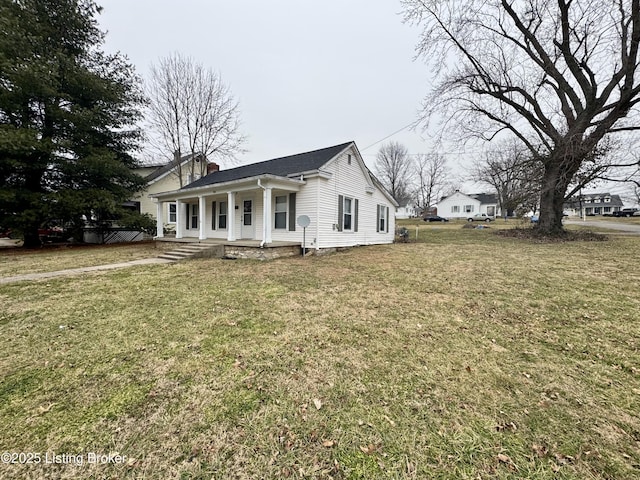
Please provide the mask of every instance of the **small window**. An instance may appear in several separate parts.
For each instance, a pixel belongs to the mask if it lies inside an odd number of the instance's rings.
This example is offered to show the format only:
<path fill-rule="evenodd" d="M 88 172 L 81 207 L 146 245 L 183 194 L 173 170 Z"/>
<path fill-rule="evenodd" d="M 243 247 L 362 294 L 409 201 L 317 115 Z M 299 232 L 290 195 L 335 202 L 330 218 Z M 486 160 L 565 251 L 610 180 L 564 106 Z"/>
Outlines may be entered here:
<path fill-rule="evenodd" d="M 473 213 L 474 211 L 474 205 L 465 205 L 464 208 L 464 212 L 467 213 Z"/>
<path fill-rule="evenodd" d="M 193 229 L 197 229 L 198 227 L 198 220 L 199 206 L 196 204 L 192 204 L 191 207 L 191 221 L 190 228 Z"/>
<path fill-rule="evenodd" d="M 219 202 L 218 226 L 219 229 L 226 229 L 227 227 L 227 212 L 228 206 L 227 208 L 228 202 L 224 201 Z"/>
<path fill-rule="evenodd" d="M 378 226 L 378 231 L 383 233 L 387 231 L 387 220 L 386 216 L 387 208 L 385 205 L 378 205 L 378 217 L 379 221 Z"/>
<path fill-rule="evenodd" d="M 275 220 L 274 225 L 276 229 L 287 229 L 286 221 L 287 223 L 287 195 L 283 196 L 275 196 Z"/>
<path fill-rule="evenodd" d="M 611 198 L 609 197 L 605 197 L 604 199 L 604 203 L 609 203 L 611 202 Z"/>
<path fill-rule="evenodd" d="M 459 213 L 460 211 L 460 207 L 459 205 L 455 205 L 451 207 L 451 212 L 454 213 Z"/>
<path fill-rule="evenodd" d="M 343 226 L 343 230 L 352 230 L 352 209 L 353 199 L 348 197 L 344 197 Z"/>
<path fill-rule="evenodd" d="M 168 223 L 176 223 L 177 219 L 177 207 L 176 203 L 171 203 L 169 204 L 168 217 Z"/>
<path fill-rule="evenodd" d="M 351 165 L 351 156 L 349 153 L 347 156 L 347 161 L 348 165 Z"/>

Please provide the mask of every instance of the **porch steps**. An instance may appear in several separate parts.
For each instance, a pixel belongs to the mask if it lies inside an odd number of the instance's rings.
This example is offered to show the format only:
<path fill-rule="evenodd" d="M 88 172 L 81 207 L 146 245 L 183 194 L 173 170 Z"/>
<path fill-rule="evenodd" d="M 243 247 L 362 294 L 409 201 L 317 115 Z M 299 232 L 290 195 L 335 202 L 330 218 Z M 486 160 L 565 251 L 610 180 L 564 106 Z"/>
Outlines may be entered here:
<path fill-rule="evenodd" d="M 174 261 L 178 261 L 196 258 L 208 257 L 221 258 L 224 254 L 224 246 L 216 244 L 196 243 L 190 243 L 186 244 L 183 244 L 176 248 L 158 255 L 158 258 Z"/>

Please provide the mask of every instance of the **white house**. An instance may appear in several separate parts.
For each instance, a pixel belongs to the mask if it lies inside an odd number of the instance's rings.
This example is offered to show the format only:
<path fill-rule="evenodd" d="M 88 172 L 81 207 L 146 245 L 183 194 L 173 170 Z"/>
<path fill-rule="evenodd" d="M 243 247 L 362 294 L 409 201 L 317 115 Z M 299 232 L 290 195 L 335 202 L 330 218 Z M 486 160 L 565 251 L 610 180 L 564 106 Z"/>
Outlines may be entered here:
<path fill-rule="evenodd" d="M 485 214 L 492 217 L 499 216 L 500 212 L 497 195 L 481 193 L 479 194 L 464 194 L 457 190 L 455 193 L 447 197 L 442 198 L 437 205 L 438 215 L 447 218 L 468 218 L 478 214 Z"/>
<path fill-rule="evenodd" d="M 564 213 L 571 216 L 596 215 L 601 215 L 610 214 L 622 210 L 624 205 L 619 195 L 607 193 L 594 193 L 575 196 L 570 199 L 564 204 L 563 209 Z"/>
<path fill-rule="evenodd" d="M 142 165 L 133 171 L 144 179 L 146 183 L 144 189 L 137 193 L 125 206 L 140 213 L 156 216 L 158 207 L 150 196 L 159 193 L 179 189 L 181 184 L 186 185 L 201 177 L 202 173 L 206 173 L 207 168 L 217 168 L 217 164 L 211 164 L 201 155 L 193 155 L 189 154 L 164 163 Z M 169 213 L 166 206 L 162 217 L 166 219 Z"/>
<path fill-rule="evenodd" d="M 406 204 L 408 205 L 400 206 L 396 209 L 395 216 L 398 219 L 403 219 L 414 218 L 418 216 L 418 212 L 415 206 L 411 204 Z"/>
<path fill-rule="evenodd" d="M 175 224 L 176 239 L 192 238 L 196 240 L 216 239 L 231 242 L 242 240 L 259 240 L 261 246 L 279 241 L 302 243 L 303 231 L 296 220 L 303 215 L 309 217 L 311 223 L 306 229 L 306 247 L 317 249 L 359 245 L 392 243 L 394 239 L 396 202 L 366 167 L 354 142 L 343 144 L 230 169 L 214 171 L 181 189 L 149 195 L 156 201 L 157 237 L 163 237 L 164 224 Z"/>

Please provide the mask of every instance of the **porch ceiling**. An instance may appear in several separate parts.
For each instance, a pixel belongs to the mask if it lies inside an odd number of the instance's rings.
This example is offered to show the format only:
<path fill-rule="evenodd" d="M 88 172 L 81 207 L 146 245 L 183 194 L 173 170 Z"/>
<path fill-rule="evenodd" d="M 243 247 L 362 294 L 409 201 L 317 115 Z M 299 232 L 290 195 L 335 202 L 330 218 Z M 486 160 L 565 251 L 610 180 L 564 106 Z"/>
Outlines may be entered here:
<path fill-rule="evenodd" d="M 299 191 L 301 186 L 307 183 L 303 180 L 283 177 L 268 174 L 254 177 L 189 189 L 183 189 L 150 195 L 150 197 L 159 201 L 186 200 L 194 200 L 201 196 L 210 196 L 224 194 L 231 192 L 261 191 L 265 188 L 271 188 L 275 190 L 291 191 L 292 192 Z"/>

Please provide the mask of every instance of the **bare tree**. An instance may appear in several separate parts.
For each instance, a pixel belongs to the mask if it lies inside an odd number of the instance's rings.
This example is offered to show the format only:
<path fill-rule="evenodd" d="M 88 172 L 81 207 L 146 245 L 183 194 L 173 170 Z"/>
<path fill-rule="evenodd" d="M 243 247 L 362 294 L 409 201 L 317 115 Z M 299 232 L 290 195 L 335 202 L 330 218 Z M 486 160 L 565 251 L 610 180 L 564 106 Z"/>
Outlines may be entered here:
<path fill-rule="evenodd" d="M 175 166 L 174 172 L 179 176 L 181 187 L 185 183 L 188 175 L 195 178 L 206 174 L 207 160 L 232 160 L 236 154 L 241 152 L 245 138 L 239 131 L 239 107 L 228 86 L 223 81 L 220 74 L 204 67 L 191 59 L 176 53 L 167 57 L 160 59 L 157 65 L 152 66 L 150 82 L 147 89 L 150 101 L 149 108 L 150 112 L 149 121 L 159 149 L 166 153 L 171 152 Z M 182 165 L 183 155 L 189 155 L 190 161 L 184 169 Z"/>
<path fill-rule="evenodd" d="M 425 104 L 424 118 L 445 113 L 445 128 L 452 127 L 466 138 L 493 139 L 506 136 L 517 138 L 543 166 L 540 200 L 540 229 L 548 233 L 561 233 L 562 207 L 570 185 L 583 165 L 595 156 L 600 142 L 639 129 L 637 106 L 640 88 L 636 71 L 640 57 L 640 0 L 593 0 L 586 2 L 571 0 L 448 0 L 404 0 L 405 20 L 423 25 L 422 36 L 416 52 L 432 62 L 437 82 Z M 609 165 L 623 166 L 626 162 L 609 160 Z"/>
<path fill-rule="evenodd" d="M 417 186 L 417 201 L 418 207 L 425 211 L 436 203 L 444 193 L 448 185 L 447 178 L 449 171 L 446 164 L 446 160 L 443 155 L 435 154 L 417 154 L 414 159 L 414 164 Z"/>
<path fill-rule="evenodd" d="M 399 204 L 403 205 L 410 201 L 412 197 L 410 182 L 411 169 L 412 163 L 406 147 L 399 143 L 392 141 L 382 146 L 378 152 L 375 164 L 376 175 L 388 191 Z"/>
<path fill-rule="evenodd" d="M 473 176 L 474 180 L 490 185 L 497 193 L 500 207 L 504 215 L 510 215 L 518 211 L 537 211 L 537 205 L 540 195 L 540 188 L 543 172 L 541 163 L 532 157 L 529 151 L 516 142 L 511 141 L 487 153 L 484 159 L 475 165 Z"/>

